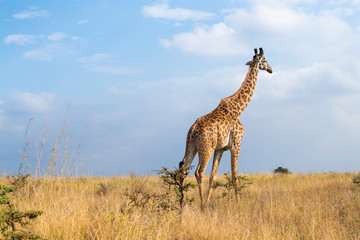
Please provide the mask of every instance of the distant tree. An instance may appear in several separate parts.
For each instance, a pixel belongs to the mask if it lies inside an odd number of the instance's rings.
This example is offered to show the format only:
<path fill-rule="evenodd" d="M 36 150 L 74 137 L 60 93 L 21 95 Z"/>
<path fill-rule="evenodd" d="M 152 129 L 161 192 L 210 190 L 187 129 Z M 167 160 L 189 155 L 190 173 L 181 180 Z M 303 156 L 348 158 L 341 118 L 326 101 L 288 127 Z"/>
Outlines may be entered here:
<path fill-rule="evenodd" d="M 279 167 L 277 168 L 272 172 L 275 174 L 291 174 L 291 170 L 290 172 L 287 168 Z"/>
<path fill-rule="evenodd" d="M 357 186 L 360 186 L 360 173 L 357 174 L 357 175 L 352 178 L 352 182 Z"/>

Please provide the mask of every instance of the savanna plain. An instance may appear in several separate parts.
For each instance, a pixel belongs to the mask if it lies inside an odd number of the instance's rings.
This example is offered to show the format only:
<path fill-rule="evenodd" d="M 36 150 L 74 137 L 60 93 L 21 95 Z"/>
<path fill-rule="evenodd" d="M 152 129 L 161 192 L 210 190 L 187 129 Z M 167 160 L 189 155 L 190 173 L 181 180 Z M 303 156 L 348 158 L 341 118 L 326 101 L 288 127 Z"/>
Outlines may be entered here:
<path fill-rule="evenodd" d="M 354 180 L 356 173 L 313 173 L 309 174 L 247 174 L 249 184 L 242 189 L 237 202 L 233 193 L 224 188 L 215 188 L 210 204 L 205 210 L 201 210 L 197 188 L 185 193 L 188 200 L 182 210 L 177 203 L 177 196 L 171 187 L 165 185 L 159 176 L 137 176 L 133 174 L 127 177 L 26 177 L 16 191 L 10 193 L 9 197 L 19 210 L 35 209 L 43 211 L 42 215 L 31 221 L 33 223 L 27 227 L 27 231 L 47 239 L 175 239 L 179 240 L 198 239 L 360 239 L 360 188 Z M 13 180 L 9 177 L 3 176 L 0 180 L 0 184 L 11 185 Z M 193 176 L 187 176 L 186 181 L 196 182 Z M 218 175 L 217 180 L 224 181 L 224 176 Z"/>

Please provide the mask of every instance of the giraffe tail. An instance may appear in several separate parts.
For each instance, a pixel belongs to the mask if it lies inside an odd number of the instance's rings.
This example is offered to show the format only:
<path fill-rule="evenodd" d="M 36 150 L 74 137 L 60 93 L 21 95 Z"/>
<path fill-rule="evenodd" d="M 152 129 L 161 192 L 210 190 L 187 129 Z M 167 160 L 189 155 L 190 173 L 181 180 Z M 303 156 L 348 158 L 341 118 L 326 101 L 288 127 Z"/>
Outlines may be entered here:
<path fill-rule="evenodd" d="M 179 169 L 184 168 L 182 167 L 187 168 L 188 171 L 194 158 L 197 152 L 192 140 L 193 140 L 193 134 L 195 127 L 196 124 L 194 124 L 190 129 L 187 135 L 186 144 L 185 154 L 184 157 L 180 163 L 179 161 Z"/>

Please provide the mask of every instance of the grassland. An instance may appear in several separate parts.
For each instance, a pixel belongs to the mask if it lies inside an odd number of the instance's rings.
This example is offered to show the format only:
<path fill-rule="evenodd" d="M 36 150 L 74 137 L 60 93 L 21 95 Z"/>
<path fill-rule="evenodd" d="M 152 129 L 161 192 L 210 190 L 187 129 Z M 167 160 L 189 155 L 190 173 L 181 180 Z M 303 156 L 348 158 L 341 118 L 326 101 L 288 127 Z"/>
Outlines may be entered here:
<path fill-rule="evenodd" d="M 173 239 L 181 240 L 190 239 L 350 239 L 360 239 L 360 188 L 352 182 L 353 173 L 320 173 L 316 174 L 297 174 L 285 175 L 257 174 L 247 175 L 252 184 L 244 189 L 238 202 L 232 197 L 222 197 L 222 189 L 216 189 L 210 207 L 205 211 L 201 211 L 198 200 L 186 206 L 182 211 L 161 207 L 158 202 L 165 200 L 156 198 L 168 190 L 162 186 L 159 177 L 140 177 L 136 176 L 124 177 L 34 178 L 28 179 L 26 185 L 10 195 L 11 199 L 16 203 L 20 210 L 31 209 L 44 211 L 43 215 L 35 219 L 30 229 L 34 233 L 48 239 Z M 198 192 L 196 188 L 187 194 L 192 197 L 198 197 Z M 10 185 L 10 180 L 3 176 L 0 183 Z M 194 181 L 193 176 L 188 179 Z"/>

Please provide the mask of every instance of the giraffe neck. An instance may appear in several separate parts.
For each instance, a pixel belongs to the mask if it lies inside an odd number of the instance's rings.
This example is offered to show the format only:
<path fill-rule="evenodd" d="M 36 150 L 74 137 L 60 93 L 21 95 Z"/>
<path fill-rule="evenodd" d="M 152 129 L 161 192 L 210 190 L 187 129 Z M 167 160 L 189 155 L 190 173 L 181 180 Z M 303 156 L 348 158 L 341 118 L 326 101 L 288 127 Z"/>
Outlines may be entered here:
<path fill-rule="evenodd" d="M 253 65 L 255 66 L 250 66 L 247 74 L 241 86 L 238 91 L 231 96 L 227 98 L 229 101 L 229 105 L 230 105 L 234 115 L 237 117 L 243 112 L 248 105 L 253 95 L 253 93 L 255 89 L 256 84 L 258 75 L 258 65 Z"/>

